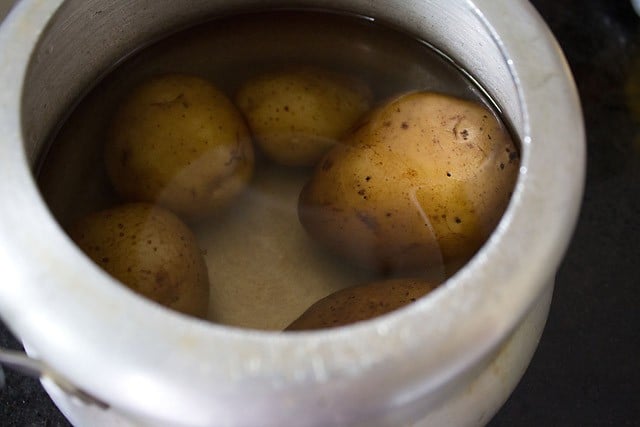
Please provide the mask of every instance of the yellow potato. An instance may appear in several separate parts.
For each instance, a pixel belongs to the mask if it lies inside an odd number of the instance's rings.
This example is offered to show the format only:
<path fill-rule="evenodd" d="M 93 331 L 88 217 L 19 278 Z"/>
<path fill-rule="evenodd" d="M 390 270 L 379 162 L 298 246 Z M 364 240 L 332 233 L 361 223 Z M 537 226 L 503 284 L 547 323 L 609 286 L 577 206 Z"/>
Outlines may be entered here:
<path fill-rule="evenodd" d="M 274 72 L 259 76 L 245 83 L 237 93 L 236 102 L 246 117 L 257 143 L 269 158 L 280 164 L 290 166 L 311 166 L 348 131 L 359 118 L 370 109 L 372 96 L 367 86 L 357 80 L 335 73 L 323 70 L 305 67 Z"/>
<path fill-rule="evenodd" d="M 106 169 L 116 190 L 125 200 L 158 203 L 185 217 L 198 218 L 211 213 L 224 206 L 247 185 L 252 175 L 254 158 L 249 131 L 240 113 L 227 97 L 209 82 L 197 77 L 178 74 L 172 74 L 154 78 L 142 84 L 123 102 L 112 121 L 105 148 Z"/>
<path fill-rule="evenodd" d="M 296 330 L 306 330 L 327 328 L 341 326 L 372 318 L 392 311 L 408 304 L 423 296 L 434 289 L 436 285 L 420 279 L 390 279 L 349 288 L 336 292 L 320 300 L 314 304 L 285 329 L 289 331 Z"/>
<path fill-rule="evenodd" d="M 88 215 L 73 225 L 69 233 L 78 246 L 96 263 L 115 278 L 136 292 L 169 308 L 198 317 L 206 317 L 208 308 L 209 294 L 209 282 L 207 269 L 202 254 L 192 233 L 174 214 L 164 209 L 145 203 L 131 203 Z"/>
<path fill-rule="evenodd" d="M 475 253 L 494 229 L 508 203 L 519 169 L 519 153 L 508 132 L 492 113 L 480 104 L 430 92 L 418 92 L 401 96 L 375 110 L 354 133 L 324 156 L 301 194 L 299 202 L 299 219 L 312 236 L 339 254 L 363 266 L 386 271 L 459 265 Z"/>

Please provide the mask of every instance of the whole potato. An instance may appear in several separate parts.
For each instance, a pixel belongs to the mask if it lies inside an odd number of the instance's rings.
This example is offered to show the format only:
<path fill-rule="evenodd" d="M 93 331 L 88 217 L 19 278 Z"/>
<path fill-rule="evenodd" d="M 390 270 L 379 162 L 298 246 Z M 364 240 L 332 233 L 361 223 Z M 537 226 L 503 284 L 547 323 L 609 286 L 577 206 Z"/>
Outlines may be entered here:
<path fill-rule="evenodd" d="M 283 70 L 261 75 L 246 82 L 239 90 L 236 97 L 236 103 L 245 115 L 257 143 L 270 158 L 280 164 L 290 166 L 311 166 L 350 129 L 357 120 L 370 109 L 372 96 L 368 87 L 363 83 L 349 77 L 321 69 L 303 67 Z"/>
<path fill-rule="evenodd" d="M 178 74 L 171 74 L 153 78 L 136 88 L 122 104 L 113 118 L 108 134 L 105 150 L 107 172 L 116 190 L 125 200 L 158 203 L 185 217 L 197 218 L 207 215 L 225 205 L 246 186 L 252 176 L 254 156 L 248 129 L 241 114 L 226 96 L 209 82 L 197 77 Z"/>
<path fill-rule="evenodd" d="M 336 292 L 320 300 L 314 304 L 285 329 L 289 331 L 296 330 L 306 330 L 327 328 L 341 326 L 372 318 L 392 311 L 408 304 L 425 295 L 435 288 L 435 284 L 419 279 L 390 279 L 349 288 Z"/>
<path fill-rule="evenodd" d="M 99 212 L 90 214 L 76 222 L 69 231 L 70 236 L 90 258 L 107 272 L 134 291 L 169 308 L 198 317 L 206 317 L 209 303 L 209 282 L 207 269 L 202 254 L 192 233 L 174 214 L 164 209 L 145 203 L 133 203 L 119 206 Z"/>
<path fill-rule="evenodd" d="M 509 201 L 519 169 L 519 154 L 508 132 L 489 110 L 477 103 L 429 92 L 417 92 L 400 96 L 377 109 L 345 141 L 328 152 L 319 163 L 299 198 L 299 219 L 312 236 L 336 252 L 364 266 L 386 271 L 439 266 L 446 269 L 467 259 L 482 245 L 497 224 Z"/>

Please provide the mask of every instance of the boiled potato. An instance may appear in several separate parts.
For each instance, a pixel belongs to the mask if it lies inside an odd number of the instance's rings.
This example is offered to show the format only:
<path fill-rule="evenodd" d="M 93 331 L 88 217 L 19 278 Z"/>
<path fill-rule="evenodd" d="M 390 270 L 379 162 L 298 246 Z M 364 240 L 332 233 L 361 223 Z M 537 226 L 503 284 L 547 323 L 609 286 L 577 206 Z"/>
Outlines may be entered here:
<path fill-rule="evenodd" d="M 508 203 L 519 169 L 519 153 L 508 132 L 490 111 L 480 104 L 435 93 L 417 92 L 400 96 L 377 109 L 343 143 L 333 148 L 319 163 L 299 198 L 299 219 L 310 235 L 339 254 L 363 266 L 385 271 L 438 266 L 446 269 L 467 259 L 482 245 L 498 222 Z"/>
<path fill-rule="evenodd" d="M 107 272 L 134 291 L 169 308 L 198 317 L 206 317 L 208 308 L 209 288 L 208 272 L 201 252 L 191 231 L 170 211 L 144 203 L 133 203 L 123 205 L 89 215 L 81 219 L 71 227 L 69 234 L 79 247 L 95 262 Z"/>
<path fill-rule="evenodd" d="M 372 318 L 392 311 L 408 304 L 423 296 L 434 289 L 436 285 L 420 279 L 389 279 L 349 288 L 336 292 L 320 300 L 314 304 L 286 328 L 286 330 L 306 330 L 326 328 L 341 326 Z"/>
<path fill-rule="evenodd" d="M 319 69 L 303 67 L 264 74 L 246 82 L 237 93 L 236 102 L 246 117 L 257 143 L 268 156 L 277 163 L 288 166 L 311 166 L 350 129 L 353 125 L 371 106 L 371 93 L 367 86 L 357 80 L 335 73 Z"/>
<path fill-rule="evenodd" d="M 249 132 L 241 114 L 226 96 L 206 80 L 188 75 L 172 74 L 153 78 L 135 89 L 119 108 L 112 122 L 108 135 L 105 151 L 107 171 L 116 190 L 125 200 L 158 203 L 187 218 L 199 218 L 209 214 L 224 206 L 247 185 L 252 175 L 254 158 Z"/>

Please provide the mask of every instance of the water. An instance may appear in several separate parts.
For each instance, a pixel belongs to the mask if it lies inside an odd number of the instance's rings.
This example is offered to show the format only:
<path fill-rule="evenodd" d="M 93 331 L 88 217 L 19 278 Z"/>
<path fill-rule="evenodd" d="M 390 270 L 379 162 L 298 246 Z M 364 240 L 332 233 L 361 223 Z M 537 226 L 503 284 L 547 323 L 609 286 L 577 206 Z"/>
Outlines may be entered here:
<path fill-rule="evenodd" d="M 52 140 L 51 148 L 41 165 L 38 179 L 41 190 L 54 215 L 65 228 L 87 213 L 109 207 L 119 202 L 111 187 L 104 168 L 103 147 L 108 121 L 118 104 L 136 85 L 152 76 L 169 72 L 194 74 L 208 79 L 232 98 L 239 85 L 250 77 L 271 69 L 294 64 L 312 65 L 356 76 L 370 85 L 376 102 L 381 102 L 396 94 L 419 89 L 443 92 L 490 105 L 483 93 L 449 62 L 427 45 L 368 19 L 315 12 L 274 12 L 223 18 L 173 35 L 141 50 L 123 61 L 80 102 Z M 336 259 L 317 246 L 302 229 L 298 222 L 296 206 L 299 192 L 311 173 L 311 169 L 279 167 L 258 155 L 254 177 L 250 188 L 237 199 L 231 208 L 191 226 L 205 255 L 211 283 L 209 318 L 213 321 L 237 326 L 264 329 L 282 329 L 315 301 L 336 290 L 376 278 L 374 273 L 362 270 Z M 441 280 L 442 270 L 437 268 L 420 274 Z"/>

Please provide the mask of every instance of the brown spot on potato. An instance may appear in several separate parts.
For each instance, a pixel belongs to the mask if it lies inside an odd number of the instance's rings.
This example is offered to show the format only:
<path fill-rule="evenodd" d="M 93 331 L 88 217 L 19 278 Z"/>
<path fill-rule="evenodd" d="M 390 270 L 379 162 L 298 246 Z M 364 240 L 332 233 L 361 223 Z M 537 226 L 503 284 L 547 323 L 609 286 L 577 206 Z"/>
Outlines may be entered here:
<path fill-rule="evenodd" d="M 169 284 L 170 280 L 170 276 L 168 272 L 163 268 L 159 268 L 155 275 L 155 281 L 157 285 L 161 286 L 165 286 Z"/>
<path fill-rule="evenodd" d="M 464 118 L 464 116 L 460 115 L 455 115 L 457 116 L 453 116 L 448 120 L 456 120 L 452 129 L 452 133 L 453 133 L 455 138 L 458 139 L 458 127 Z"/>

